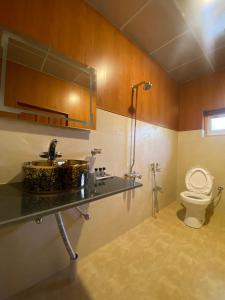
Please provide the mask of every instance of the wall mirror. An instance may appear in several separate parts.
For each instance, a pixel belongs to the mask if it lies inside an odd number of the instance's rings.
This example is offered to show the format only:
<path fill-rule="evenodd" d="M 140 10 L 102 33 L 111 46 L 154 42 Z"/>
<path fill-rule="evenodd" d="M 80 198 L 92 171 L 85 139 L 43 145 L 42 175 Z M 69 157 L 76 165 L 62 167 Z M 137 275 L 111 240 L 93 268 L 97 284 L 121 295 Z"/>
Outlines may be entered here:
<path fill-rule="evenodd" d="M 94 68 L 83 65 L 76 61 L 59 53 L 53 49 L 49 48 L 38 43 L 7 30 L 0 28 L 0 38 L 1 42 L 0 53 L 0 79 L 0 115 L 43 124 L 61 126 L 80 128 L 94 128 L 95 124 L 96 82 L 96 72 Z"/>

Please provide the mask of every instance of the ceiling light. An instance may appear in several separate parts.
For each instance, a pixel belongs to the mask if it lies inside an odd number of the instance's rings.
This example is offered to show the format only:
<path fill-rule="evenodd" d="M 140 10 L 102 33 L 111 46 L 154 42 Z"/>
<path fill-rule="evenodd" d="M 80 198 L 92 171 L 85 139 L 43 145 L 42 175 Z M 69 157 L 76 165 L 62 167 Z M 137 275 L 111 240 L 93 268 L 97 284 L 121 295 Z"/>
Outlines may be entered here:
<path fill-rule="evenodd" d="M 202 4 L 205 5 L 213 3 L 215 0 L 202 0 Z"/>

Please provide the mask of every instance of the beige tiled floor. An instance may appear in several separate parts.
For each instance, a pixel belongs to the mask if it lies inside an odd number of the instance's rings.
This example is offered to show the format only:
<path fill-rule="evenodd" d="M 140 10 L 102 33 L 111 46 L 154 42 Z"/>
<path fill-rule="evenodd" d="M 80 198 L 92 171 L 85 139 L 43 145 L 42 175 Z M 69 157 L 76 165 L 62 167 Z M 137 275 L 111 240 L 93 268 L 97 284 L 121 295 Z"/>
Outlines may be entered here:
<path fill-rule="evenodd" d="M 71 266 L 63 272 L 52 277 L 12 299 L 46 300 L 51 299 L 57 300 L 61 299 L 94 300 L 156 300 L 160 299 L 167 300 L 173 299 L 186 300 L 195 299 L 214 300 L 225 300 L 225 217 L 213 216 L 208 224 L 198 230 L 187 227 L 181 221 L 183 214 L 182 207 L 175 202 L 161 211 L 157 219 L 149 219 L 82 260 L 75 266 Z"/>

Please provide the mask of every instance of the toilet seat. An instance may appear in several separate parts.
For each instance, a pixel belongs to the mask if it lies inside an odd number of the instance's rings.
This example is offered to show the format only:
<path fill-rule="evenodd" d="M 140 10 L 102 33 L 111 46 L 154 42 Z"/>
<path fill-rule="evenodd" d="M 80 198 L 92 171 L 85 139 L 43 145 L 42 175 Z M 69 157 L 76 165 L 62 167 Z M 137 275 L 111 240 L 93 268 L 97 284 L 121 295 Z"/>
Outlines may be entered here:
<path fill-rule="evenodd" d="M 211 194 L 209 195 L 202 194 L 194 192 L 189 191 L 185 191 L 180 193 L 181 198 L 188 203 L 199 205 L 206 205 L 210 203 L 212 196 Z"/>
<path fill-rule="evenodd" d="M 188 191 L 189 191 L 201 194 L 208 195 L 210 194 L 212 189 L 213 183 L 213 178 L 210 174 L 209 171 L 203 168 L 196 167 L 191 169 L 187 172 L 185 179 L 186 186 Z"/>

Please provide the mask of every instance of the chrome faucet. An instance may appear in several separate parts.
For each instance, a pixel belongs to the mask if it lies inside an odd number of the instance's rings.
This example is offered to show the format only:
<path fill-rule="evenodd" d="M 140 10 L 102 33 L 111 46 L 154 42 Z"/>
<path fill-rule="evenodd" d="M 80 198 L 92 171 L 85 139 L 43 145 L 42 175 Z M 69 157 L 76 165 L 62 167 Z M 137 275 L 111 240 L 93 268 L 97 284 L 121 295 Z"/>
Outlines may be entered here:
<path fill-rule="evenodd" d="M 48 160 L 55 160 L 56 156 L 56 149 L 57 141 L 58 140 L 54 139 L 50 142 L 48 152 Z"/>
<path fill-rule="evenodd" d="M 48 152 L 42 152 L 40 155 L 40 157 L 44 158 L 48 158 L 47 159 L 52 161 L 56 159 L 58 157 L 62 157 L 62 153 L 58 152 L 56 152 L 56 146 L 58 141 L 55 139 L 51 140 L 51 141 L 49 145 Z"/>

